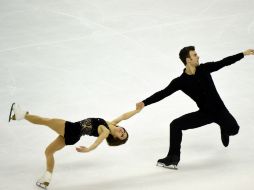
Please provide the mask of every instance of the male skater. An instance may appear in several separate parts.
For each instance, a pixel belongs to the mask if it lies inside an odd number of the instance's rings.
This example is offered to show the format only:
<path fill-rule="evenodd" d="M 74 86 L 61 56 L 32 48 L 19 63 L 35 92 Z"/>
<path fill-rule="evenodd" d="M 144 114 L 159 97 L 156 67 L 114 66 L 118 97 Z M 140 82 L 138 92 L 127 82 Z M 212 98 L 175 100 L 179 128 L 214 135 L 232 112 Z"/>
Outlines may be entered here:
<path fill-rule="evenodd" d="M 157 165 L 168 168 L 177 169 L 177 166 L 180 160 L 180 153 L 182 137 L 182 130 L 194 129 L 214 122 L 220 126 L 221 132 L 221 139 L 224 146 L 227 147 L 229 143 L 229 137 L 237 134 L 239 130 L 239 126 L 234 118 L 226 108 L 216 89 L 212 78 L 211 73 L 240 60 L 245 56 L 250 55 L 254 55 L 254 50 L 250 49 L 238 54 L 224 58 L 220 61 L 207 63 L 199 65 L 199 57 L 196 52 L 194 46 L 188 46 L 190 47 L 185 47 L 180 51 L 179 56 L 185 67 L 183 73 L 178 77 L 172 80 L 170 84 L 164 89 L 157 92 L 148 98 L 136 104 L 137 109 L 141 109 L 144 107 L 157 102 L 169 96 L 173 93 L 179 90 L 183 91 L 187 95 L 194 100 L 199 108 L 199 110 L 182 116 L 172 121 L 170 125 L 170 146 L 169 151 L 166 157 L 158 160 Z"/>

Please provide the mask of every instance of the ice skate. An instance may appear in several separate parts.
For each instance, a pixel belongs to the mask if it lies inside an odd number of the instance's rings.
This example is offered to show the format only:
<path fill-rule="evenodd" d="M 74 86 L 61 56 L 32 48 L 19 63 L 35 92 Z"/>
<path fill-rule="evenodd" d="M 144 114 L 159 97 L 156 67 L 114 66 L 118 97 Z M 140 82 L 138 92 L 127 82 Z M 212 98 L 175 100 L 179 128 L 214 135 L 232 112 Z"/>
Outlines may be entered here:
<path fill-rule="evenodd" d="M 9 117 L 9 122 L 12 120 L 20 120 L 24 119 L 25 115 L 29 113 L 28 112 L 21 109 L 21 108 L 18 104 L 14 103 L 11 105 L 11 107 Z"/>
<path fill-rule="evenodd" d="M 12 115 L 13 107 L 15 103 L 12 103 L 9 116 L 9 123 L 12 118 Z"/>
<path fill-rule="evenodd" d="M 47 188 L 49 184 L 43 183 L 41 183 L 37 181 L 36 184 L 37 186 L 45 190 L 47 190 Z"/>
<path fill-rule="evenodd" d="M 222 144 L 225 146 L 223 147 L 227 147 L 229 144 L 229 135 L 226 134 L 222 128 L 221 130 L 221 138 Z"/>
<path fill-rule="evenodd" d="M 52 174 L 51 173 L 47 171 L 36 183 L 37 186 L 43 189 L 47 190 L 48 185 L 49 186 L 51 179 Z"/>
<path fill-rule="evenodd" d="M 180 160 L 178 156 L 168 156 L 162 159 L 159 159 L 157 162 L 157 166 L 163 167 L 165 168 L 177 170 L 178 169 L 177 167 L 179 160 Z"/>

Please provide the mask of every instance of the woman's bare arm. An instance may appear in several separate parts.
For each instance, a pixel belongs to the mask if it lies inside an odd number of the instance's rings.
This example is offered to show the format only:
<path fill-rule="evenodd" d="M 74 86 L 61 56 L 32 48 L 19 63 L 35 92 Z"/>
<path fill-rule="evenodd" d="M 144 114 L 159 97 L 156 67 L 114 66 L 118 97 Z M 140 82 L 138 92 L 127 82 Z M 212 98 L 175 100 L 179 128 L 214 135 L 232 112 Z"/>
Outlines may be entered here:
<path fill-rule="evenodd" d="M 117 124 L 123 120 L 126 120 L 132 117 L 136 114 L 140 112 L 141 110 L 142 109 L 138 109 L 131 111 L 127 112 L 116 118 L 112 121 L 110 122 L 113 124 Z"/>

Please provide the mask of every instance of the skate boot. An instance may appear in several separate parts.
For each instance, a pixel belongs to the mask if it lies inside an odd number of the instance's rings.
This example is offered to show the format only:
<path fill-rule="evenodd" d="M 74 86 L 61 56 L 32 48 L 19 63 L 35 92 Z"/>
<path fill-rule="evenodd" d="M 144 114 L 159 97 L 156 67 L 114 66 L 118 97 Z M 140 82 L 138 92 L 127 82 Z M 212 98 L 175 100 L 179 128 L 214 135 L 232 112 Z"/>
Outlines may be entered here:
<path fill-rule="evenodd" d="M 21 109 L 21 108 L 18 104 L 14 103 L 13 103 L 10 110 L 9 119 L 9 123 L 11 119 L 12 120 L 20 120 L 24 119 L 25 115 L 29 113 L 28 112 Z"/>
<path fill-rule="evenodd" d="M 229 135 L 227 135 L 221 128 L 221 140 L 224 146 L 227 147 L 229 144 Z"/>
<path fill-rule="evenodd" d="M 36 182 L 36 185 L 41 188 L 46 190 L 50 183 L 52 175 L 52 173 L 51 173 L 47 171 L 46 171 L 44 175 Z"/>
<path fill-rule="evenodd" d="M 169 169 L 173 169 L 177 170 L 178 169 L 177 166 L 180 160 L 179 156 L 173 155 L 172 156 L 168 156 L 162 159 L 159 159 L 157 162 L 157 166 L 164 167 Z"/>

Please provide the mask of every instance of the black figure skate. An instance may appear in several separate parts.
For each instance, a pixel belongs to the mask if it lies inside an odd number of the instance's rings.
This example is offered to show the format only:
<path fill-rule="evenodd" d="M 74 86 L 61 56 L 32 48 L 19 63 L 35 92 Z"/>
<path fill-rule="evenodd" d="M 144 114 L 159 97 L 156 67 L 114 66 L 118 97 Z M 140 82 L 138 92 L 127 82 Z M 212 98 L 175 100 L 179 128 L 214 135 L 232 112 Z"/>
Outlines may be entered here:
<path fill-rule="evenodd" d="M 178 169 L 177 166 L 180 160 L 181 159 L 177 156 L 173 155 L 174 156 L 168 156 L 162 159 L 159 159 L 157 162 L 157 166 L 163 167 L 165 168 L 177 170 Z"/>

